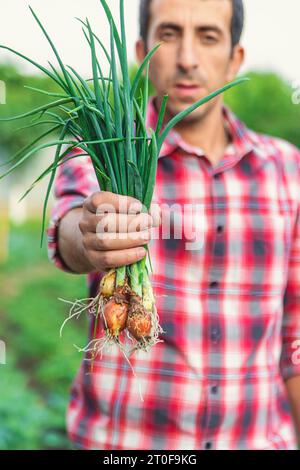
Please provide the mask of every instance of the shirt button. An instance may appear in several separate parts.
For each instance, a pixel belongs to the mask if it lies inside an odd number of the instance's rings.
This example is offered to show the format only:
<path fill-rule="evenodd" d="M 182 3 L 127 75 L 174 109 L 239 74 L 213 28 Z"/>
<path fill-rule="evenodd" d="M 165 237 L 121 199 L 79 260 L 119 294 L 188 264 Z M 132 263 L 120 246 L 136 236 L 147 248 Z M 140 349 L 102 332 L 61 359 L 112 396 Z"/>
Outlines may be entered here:
<path fill-rule="evenodd" d="M 221 333 L 219 328 L 217 327 L 212 327 L 211 329 L 211 333 L 210 338 L 211 336 L 211 340 L 213 343 L 217 343 L 220 339 L 221 337 Z"/>
<path fill-rule="evenodd" d="M 223 233 L 224 229 L 224 226 L 220 225 L 217 227 L 217 233 L 219 234 Z"/>
<path fill-rule="evenodd" d="M 219 284 L 219 283 L 215 281 L 210 283 L 210 287 L 211 289 L 218 288 Z"/>
<path fill-rule="evenodd" d="M 211 389 L 211 393 L 215 395 L 216 394 L 218 393 L 219 388 L 216 384 L 215 386 L 212 386 Z"/>
<path fill-rule="evenodd" d="M 219 173 L 215 174 L 214 173 L 213 177 L 215 180 L 219 180 L 221 176 L 221 174 Z"/>
<path fill-rule="evenodd" d="M 212 447 L 212 443 L 210 442 L 206 442 L 205 444 L 205 448 L 206 450 L 210 450 Z"/>

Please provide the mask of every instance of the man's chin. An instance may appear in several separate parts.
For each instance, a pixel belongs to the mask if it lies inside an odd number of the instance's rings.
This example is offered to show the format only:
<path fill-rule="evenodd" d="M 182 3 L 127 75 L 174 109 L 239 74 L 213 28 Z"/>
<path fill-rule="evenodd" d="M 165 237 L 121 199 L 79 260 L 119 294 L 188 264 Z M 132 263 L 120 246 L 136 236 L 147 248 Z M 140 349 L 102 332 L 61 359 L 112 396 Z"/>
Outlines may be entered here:
<path fill-rule="evenodd" d="M 196 102 L 201 99 L 201 97 L 194 99 L 181 101 L 183 100 L 177 101 L 179 100 L 173 101 L 173 100 L 168 103 L 168 108 L 171 115 L 174 116 L 190 107 L 192 105 Z M 188 115 L 185 119 L 186 120 L 193 120 L 198 117 L 198 118 L 205 114 L 205 109 L 206 111 L 207 104 L 204 104 Z"/>

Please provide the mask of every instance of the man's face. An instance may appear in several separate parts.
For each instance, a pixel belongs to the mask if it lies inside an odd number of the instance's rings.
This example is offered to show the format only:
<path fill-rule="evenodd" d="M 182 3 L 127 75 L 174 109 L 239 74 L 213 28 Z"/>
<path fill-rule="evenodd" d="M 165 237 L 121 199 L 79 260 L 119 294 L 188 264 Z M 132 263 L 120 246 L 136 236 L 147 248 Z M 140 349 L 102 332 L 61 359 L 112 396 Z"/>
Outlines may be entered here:
<path fill-rule="evenodd" d="M 234 78 L 239 67 L 242 57 L 238 53 L 238 58 L 232 48 L 231 34 L 232 4 L 230 0 L 151 0 L 150 21 L 146 49 L 141 41 L 137 48 L 138 57 L 141 60 L 147 51 L 151 49 L 159 42 L 163 43 L 153 56 L 150 64 L 150 78 L 156 89 L 159 100 L 165 94 L 169 95 L 168 108 L 169 117 L 173 116 Z M 199 108 L 186 119 L 192 121 L 202 117 L 221 100 L 216 99 Z"/>

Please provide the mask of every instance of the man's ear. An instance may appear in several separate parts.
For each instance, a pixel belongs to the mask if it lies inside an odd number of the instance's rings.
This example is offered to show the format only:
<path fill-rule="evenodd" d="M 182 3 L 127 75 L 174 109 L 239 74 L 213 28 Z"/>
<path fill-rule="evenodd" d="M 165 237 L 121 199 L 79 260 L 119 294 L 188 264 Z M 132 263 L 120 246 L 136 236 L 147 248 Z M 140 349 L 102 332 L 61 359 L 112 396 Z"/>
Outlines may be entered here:
<path fill-rule="evenodd" d="M 228 69 L 227 80 L 231 81 L 235 79 L 240 69 L 244 62 L 245 58 L 245 50 L 243 46 L 239 44 L 237 44 L 234 48 L 232 52 L 232 56 L 230 60 L 230 64 Z"/>
<path fill-rule="evenodd" d="M 136 54 L 136 58 L 139 63 L 142 63 L 146 55 L 146 49 L 144 41 L 142 38 L 139 38 L 136 43 L 135 46 Z"/>

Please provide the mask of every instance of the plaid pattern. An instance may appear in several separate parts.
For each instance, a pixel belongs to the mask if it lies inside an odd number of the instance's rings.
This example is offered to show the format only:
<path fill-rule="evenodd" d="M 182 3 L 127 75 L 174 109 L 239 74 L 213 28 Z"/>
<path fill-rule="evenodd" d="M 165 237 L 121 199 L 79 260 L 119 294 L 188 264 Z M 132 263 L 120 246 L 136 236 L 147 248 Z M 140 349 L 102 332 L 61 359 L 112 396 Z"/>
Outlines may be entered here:
<path fill-rule="evenodd" d="M 161 229 L 154 229 L 150 249 L 153 268 L 152 280 L 162 327 L 165 332 L 163 340 L 148 353 L 141 352 L 131 359 L 137 378 L 131 371 L 118 349 L 107 351 L 95 362 L 93 375 L 89 373 L 89 363 L 83 361 L 73 385 L 67 416 L 68 433 L 75 446 L 86 449 L 194 449 L 296 449 L 296 439 L 283 379 L 300 374 L 300 364 L 292 360 L 295 349 L 294 341 L 300 339 L 300 164 L 300 151 L 282 140 L 256 134 L 249 130 L 228 110 L 224 108 L 224 120 L 233 139 L 218 167 L 213 168 L 200 149 L 187 146 L 175 132 L 171 133 L 163 148 L 159 159 L 154 201 L 164 205 L 177 204 L 173 213 L 170 239 L 163 239 Z M 90 160 L 85 157 L 68 161 L 60 170 L 56 182 L 57 201 L 48 231 L 50 257 L 60 269 L 68 270 L 61 260 L 57 248 L 57 228 L 60 220 L 70 209 L 81 205 L 85 197 L 98 190 Z M 191 240 L 185 235 L 180 239 L 175 234 L 180 215 L 178 208 L 185 204 L 198 204 L 203 241 L 197 250 L 186 250 L 186 243 Z M 148 125 L 154 128 L 157 115 L 152 101 L 149 106 Z M 89 275 L 90 294 L 95 296 L 99 279 L 98 275 Z M 189 212 L 185 221 L 189 229 L 192 222 Z M 144 400 L 140 400 L 139 385 Z"/>

